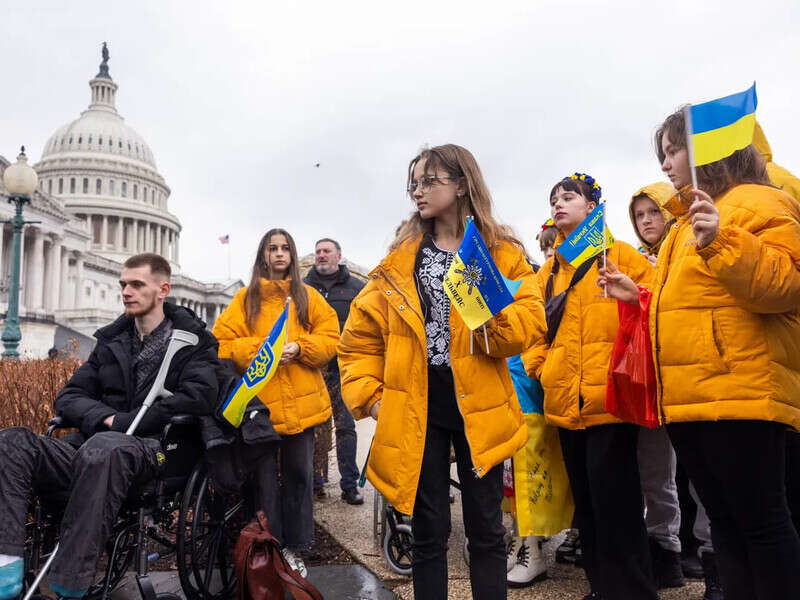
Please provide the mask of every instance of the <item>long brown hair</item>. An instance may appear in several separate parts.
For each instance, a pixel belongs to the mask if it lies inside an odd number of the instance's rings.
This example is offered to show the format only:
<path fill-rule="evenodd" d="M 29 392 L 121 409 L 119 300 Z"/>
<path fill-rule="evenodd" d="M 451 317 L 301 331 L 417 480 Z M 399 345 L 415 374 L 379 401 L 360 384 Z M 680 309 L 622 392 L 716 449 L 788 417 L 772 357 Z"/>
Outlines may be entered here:
<path fill-rule="evenodd" d="M 251 280 L 246 293 L 245 302 L 245 314 L 248 327 L 253 330 L 261 310 L 261 279 L 270 279 L 270 270 L 265 258 L 265 252 L 273 235 L 284 235 L 287 241 L 290 249 L 290 263 L 284 278 L 290 278 L 290 294 L 298 320 L 301 326 L 308 329 L 310 325 L 308 314 L 308 294 L 300 274 L 297 251 L 295 241 L 285 229 L 275 228 L 266 232 L 260 241 L 252 270 Z"/>
<path fill-rule="evenodd" d="M 466 226 L 468 215 L 473 217 L 475 225 L 489 248 L 502 241 L 508 241 L 524 252 L 524 247 L 509 226 L 498 223 L 492 215 L 492 199 L 476 160 L 468 150 L 455 144 L 447 144 L 429 148 L 425 148 L 411 160 L 408 167 L 407 184 L 412 182 L 414 168 L 421 160 L 425 160 L 425 175 L 434 175 L 440 168 L 455 180 L 466 184 L 467 194 L 456 199 L 459 219 L 458 235 L 462 236 Z M 394 250 L 406 241 L 424 233 L 433 234 L 434 219 L 422 219 L 419 212 L 415 212 L 401 225 L 389 249 Z"/>
<path fill-rule="evenodd" d="M 751 144 L 743 149 L 737 151 L 728 157 L 712 163 L 696 167 L 697 181 L 698 187 L 714 198 L 722 194 L 735 185 L 747 183 L 770 185 L 765 162 L 761 154 Z M 667 117 L 660 127 L 655 132 L 654 140 L 656 153 L 662 165 L 665 157 L 662 147 L 662 139 L 666 136 L 669 142 L 678 149 L 686 148 L 686 126 L 683 108 L 681 108 Z"/>

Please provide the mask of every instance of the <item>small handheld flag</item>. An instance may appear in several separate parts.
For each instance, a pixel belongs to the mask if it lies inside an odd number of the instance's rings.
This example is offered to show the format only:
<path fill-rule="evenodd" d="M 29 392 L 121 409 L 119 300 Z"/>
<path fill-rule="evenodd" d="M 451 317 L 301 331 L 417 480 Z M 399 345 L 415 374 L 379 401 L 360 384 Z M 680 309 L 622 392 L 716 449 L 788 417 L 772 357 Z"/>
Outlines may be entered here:
<path fill-rule="evenodd" d="M 693 153 L 692 167 L 702 166 L 725 158 L 752 143 L 755 124 L 755 112 L 757 105 L 756 84 L 745 91 L 700 104 L 688 106 L 685 110 L 685 116 L 689 151 Z"/>
<path fill-rule="evenodd" d="M 274 375 L 283 352 L 288 333 L 288 312 L 291 298 L 287 298 L 285 307 L 273 326 L 269 334 L 237 385 L 227 399 L 220 410 L 221 416 L 235 427 L 239 427 L 242 422 L 246 408 L 249 403 Z"/>
<path fill-rule="evenodd" d="M 605 224 L 605 203 L 600 203 L 555 250 L 568 262 L 575 267 L 592 258 L 614 244 L 615 240 Z M 602 234 L 605 229 L 605 236 Z"/>
<path fill-rule="evenodd" d="M 469 218 L 463 240 L 443 281 L 443 287 L 460 316 L 471 330 L 478 329 L 504 308 L 514 301 L 514 295 L 522 283 L 508 280 L 500 273 L 479 233 L 473 221 Z"/>

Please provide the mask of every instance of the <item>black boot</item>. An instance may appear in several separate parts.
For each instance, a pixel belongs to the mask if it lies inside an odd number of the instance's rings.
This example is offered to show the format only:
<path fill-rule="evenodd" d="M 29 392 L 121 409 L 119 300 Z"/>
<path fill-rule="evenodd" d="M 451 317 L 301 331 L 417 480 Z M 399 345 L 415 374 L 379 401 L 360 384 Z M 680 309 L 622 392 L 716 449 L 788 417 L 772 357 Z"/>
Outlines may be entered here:
<path fill-rule="evenodd" d="M 649 543 L 653 569 L 654 578 L 658 589 L 683 587 L 685 582 L 681 566 L 680 553 L 671 551 L 665 549 L 657 542 L 653 539 L 649 537 Z"/>
<path fill-rule="evenodd" d="M 714 553 L 707 552 L 702 554 L 700 558 L 703 567 L 706 589 L 702 600 L 724 600 L 723 589 L 719 577 Z"/>

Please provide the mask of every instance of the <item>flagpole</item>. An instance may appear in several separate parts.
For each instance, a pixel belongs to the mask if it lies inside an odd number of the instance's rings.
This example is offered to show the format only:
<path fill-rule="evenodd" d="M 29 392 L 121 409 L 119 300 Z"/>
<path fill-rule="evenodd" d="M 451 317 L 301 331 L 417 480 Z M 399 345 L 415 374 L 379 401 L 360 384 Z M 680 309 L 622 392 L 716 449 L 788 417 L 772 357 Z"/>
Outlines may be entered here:
<path fill-rule="evenodd" d="M 607 245 L 606 222 L 606 217 L 605 204 L 605 199 L 602 203 L 603 207 L 602 216 L 603 214 L 601 227 L 602 225 L 603 249 L 603 268 L 607 271 Z M 608 298 L 607 287 L 607 282 L 604 285 L 604 298 Z"/>
<path fill-rule="evenodd" d="M 686 142 L 691 173 L 693 189 L 698 189 L 697 178 L 695 164 L 695 156 L 693 140 L 693 127 L 691 113 L 691 105 L 687 105 L 683 110 L 685 123 L 686 137 Z M 697 199 L 696 193 L 693 198 Z"/>

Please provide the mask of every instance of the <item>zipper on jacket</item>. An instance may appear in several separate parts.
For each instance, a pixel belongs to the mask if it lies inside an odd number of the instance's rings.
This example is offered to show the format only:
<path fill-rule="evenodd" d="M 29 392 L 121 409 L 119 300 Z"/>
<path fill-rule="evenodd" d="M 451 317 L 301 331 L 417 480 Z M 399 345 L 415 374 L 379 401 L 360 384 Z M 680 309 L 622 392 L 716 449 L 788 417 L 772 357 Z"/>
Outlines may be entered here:
<path fill-rule="evenodd" d="M 451 372 L 453 373 L 454 389 L 456 404 L 461 415 L 465 426 L 465 438 L 470 451 L 470 459 L 473 465 L 473 474 L 478 478 L 483 477 L 483 469 L 475 465 L 472 448 L 468 437 L 466 434 L 466 424 L 463 411 L 458 400 L 458 391 L 455 385 L 455 375 L 452 369 L 452 359 L 451 362 Z M 379 267 L 379 269 L 385 279 L 403 298 L 406 304 L 421 320 L 424 328 L 424 318 L 412 306 L 407 297 L 391 279 L 383 269 Z M 449 315 L 448 320 L 448 326 L 452 334 L 452 328 Z M 423 348 L 425 353 L 427 363 L 427 348 Z M 452 335 L 451 336 L 451 349 L 452 347 Z"/>

